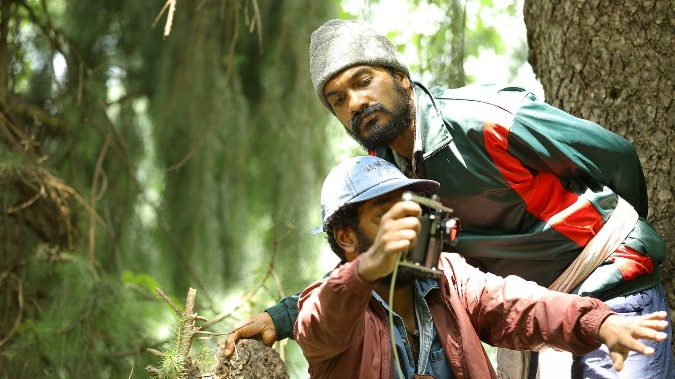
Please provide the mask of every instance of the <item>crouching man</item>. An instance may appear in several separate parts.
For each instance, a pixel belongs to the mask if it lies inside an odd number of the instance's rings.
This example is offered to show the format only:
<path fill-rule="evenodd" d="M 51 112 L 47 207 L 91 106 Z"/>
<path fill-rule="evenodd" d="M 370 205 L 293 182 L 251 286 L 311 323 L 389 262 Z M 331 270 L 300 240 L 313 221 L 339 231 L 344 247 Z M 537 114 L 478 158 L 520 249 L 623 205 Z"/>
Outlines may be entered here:
<path fill-rule="evenodd" d="M 481 342 L 512 349 L 532 350 L 547 345 L 581 355 L 596 349 L 603 343 L 608 347 L 616 370 L 621 370 L 629 351 L 650 355 L 655 351 L 637 339 L 666 340 L 666 312 L 658 312 L 642 317 L 625 317 L 616 315 L 599 299 L 554 292 L 515 276 L 503 278 L 483 272 L 467 264 L 459 254 L 442 253 L 438 265 L 443 274 L 436 278 L 418 276 L 415 269 L 397 266 L 401 252 L 405 252 L 415 244 L 420 228 L 421 206 L 414 201 L 400 201 L 405 190 L 423 193 L 435 190 L 439 185 L 435 181 L 406 178 L 395 166 L 377 157 L 365 156 L 348 159 L 333 169 L 324 182 L 321 199 L 323 224 L 314 231 L 326 233 L 329 245 L 342 261 L 341 265 L 325 278 L 314 283 L 302 292 L 299 303 L 299 313 L 295 326 L 295 337 L 309 363 L 310 377 L 315 378 L 497 378 Z M 393 329 L 389 327 L 389 303 L 393 304 Z M 390 284 L 396 267 L 394 286 Z"/>

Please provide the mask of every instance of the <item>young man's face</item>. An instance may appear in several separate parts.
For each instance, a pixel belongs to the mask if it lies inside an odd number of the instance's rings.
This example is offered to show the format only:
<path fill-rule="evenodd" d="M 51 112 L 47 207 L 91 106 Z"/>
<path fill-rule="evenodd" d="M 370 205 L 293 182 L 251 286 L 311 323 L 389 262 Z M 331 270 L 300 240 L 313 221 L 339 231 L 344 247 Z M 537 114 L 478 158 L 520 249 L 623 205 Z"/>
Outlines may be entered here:
<path fill-rule="evenodd" d="M 392 76 L 384 67 L 360 65 L 351 67 L 342 71 L 331 78 L 324 87 L 324 95 L 336 116 L 341 122 L 349 134 L 368 151 L 391 145 L 398 136 L 411 127 L 411 122 L 414 115 L 410 84 L 406 76 L 399 72 Z"/>

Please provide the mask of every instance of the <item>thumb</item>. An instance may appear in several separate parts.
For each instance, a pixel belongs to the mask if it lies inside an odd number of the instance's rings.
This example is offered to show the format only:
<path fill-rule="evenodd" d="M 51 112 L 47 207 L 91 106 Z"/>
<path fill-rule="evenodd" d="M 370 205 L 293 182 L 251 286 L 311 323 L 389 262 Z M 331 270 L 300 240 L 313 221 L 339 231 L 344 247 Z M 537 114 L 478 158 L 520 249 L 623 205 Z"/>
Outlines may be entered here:
<path fill-rule="evenodd" d="M 232 334 L 227 336 L 224 342 L 225 347 L 224 348 L 224 356 L 227 357 L 231 355 L 234 351 L 235 347 L 235 344 L 238 338 L 238 337 L 234 336 L 235 333 Z"/>
<path fill-rule="evenodd" d="M 610 351 L 610 355 L 613 362 L 613 366 L 616 371 L 618 372 L 622 370 L 624 363 L 625 359 L 627 358 L 628 352 L 614 352 Z"/>
<path fill-rule="evenodd" d="M 233 328 L 233 332 L 228 335 L 225 340 L 225 346 L 224 353 L 225 357 L 230 356 L 234 351 L 236 342 L 241 338 L 246 335 L 248 324 L 243 326 L 236 326 Z"/>

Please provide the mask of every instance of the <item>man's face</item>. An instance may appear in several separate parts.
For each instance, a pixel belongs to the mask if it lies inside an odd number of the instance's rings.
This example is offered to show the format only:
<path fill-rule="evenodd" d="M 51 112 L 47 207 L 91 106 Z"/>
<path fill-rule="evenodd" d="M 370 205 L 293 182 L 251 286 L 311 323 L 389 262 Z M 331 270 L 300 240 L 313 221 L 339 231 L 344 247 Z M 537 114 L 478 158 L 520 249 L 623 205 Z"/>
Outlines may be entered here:
<path fill-rule="evenodd" d="M 414 109 L 410 88 L 404 88 L 404 83 L 407 87 L 409 82 L 403 73 L 392 75 L 384 67 L 360 65 L 351 67 L 338 73 L 329 80 L 324 87 L 324 96 L 335 114 L 352 138 L 369 151 L 391 145 L 397 137 L 410 128 L 412 119 L 414 115 Z"/>
<path fill-rule="evenodd" d="M 400 189 L 367 201 L 361 207 L 359 213 L 359 218 L 358 229 L 354 231 L 356 235 L 357 243 L 356 250 L 362 253 L 368 250 L 371 246 L 378 232 L 382 216 L 397 202 L 401 200 L 404 189 Z M 413 280 L 418 277 L 416 270 L 404 266 L 400 266 L 397 271 L 396 286 L 403 286 L 412 283 Z M 380 282 L 386 284 L 391 282 L 392 274 L 382 278 Z"/>

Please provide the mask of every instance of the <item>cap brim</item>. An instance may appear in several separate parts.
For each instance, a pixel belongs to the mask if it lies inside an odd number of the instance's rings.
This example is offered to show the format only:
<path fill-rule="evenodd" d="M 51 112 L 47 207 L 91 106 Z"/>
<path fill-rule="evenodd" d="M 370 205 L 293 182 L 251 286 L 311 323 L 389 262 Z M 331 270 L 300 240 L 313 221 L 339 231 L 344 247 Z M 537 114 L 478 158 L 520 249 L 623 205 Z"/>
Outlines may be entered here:
<path fill-rule="evenodd" d="M 346 203 L 362 202 L 388 193 L 403 188 L 407 188 L 414 192 L 418 193 L 431 191 L 436 189 L 440 186 L 438 182 L 424 179 L 411 179 L 395 178 L 380 183 L 362 192 Z"/>
<path fill-rule="evenodd" d="M 362 192 L 344 204 L 347 204 L 366 201 L 376 197 L 384 195 L 391 192 L 402 188 L 406 188 L 416 193 L 428 192 L 436 189 L 441 185 L 437 182 L 432 180 L 420 179 L 407 179 L 397 178 L 382 182 Z M 320 225 L 311 230 L 312 235 L 316 235 L 324 231 L 323 229 L 323 225 Z"/>

